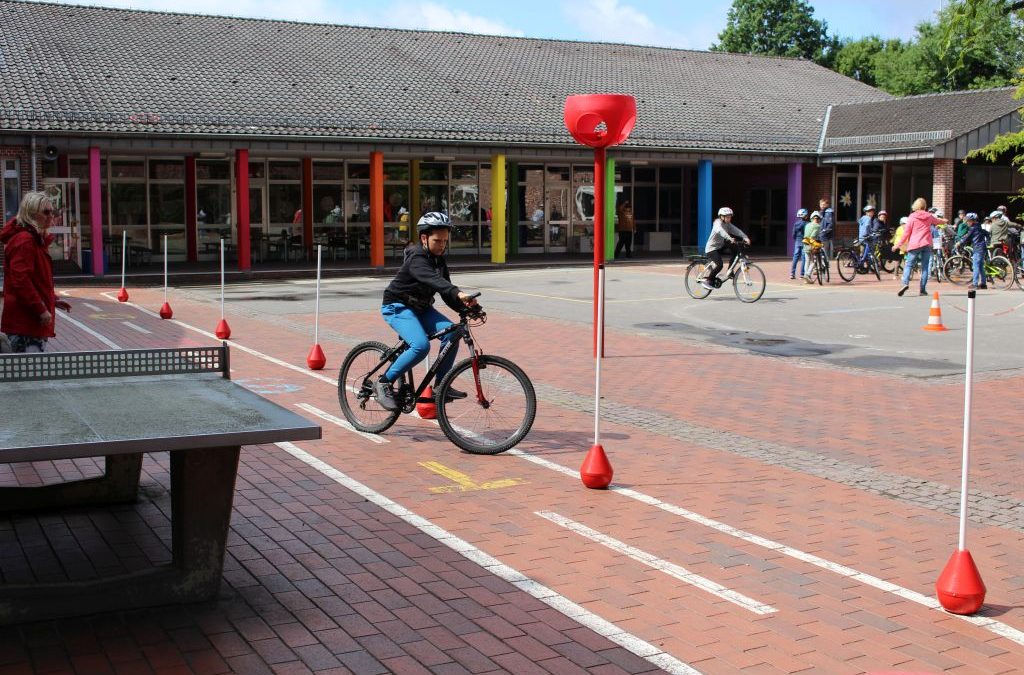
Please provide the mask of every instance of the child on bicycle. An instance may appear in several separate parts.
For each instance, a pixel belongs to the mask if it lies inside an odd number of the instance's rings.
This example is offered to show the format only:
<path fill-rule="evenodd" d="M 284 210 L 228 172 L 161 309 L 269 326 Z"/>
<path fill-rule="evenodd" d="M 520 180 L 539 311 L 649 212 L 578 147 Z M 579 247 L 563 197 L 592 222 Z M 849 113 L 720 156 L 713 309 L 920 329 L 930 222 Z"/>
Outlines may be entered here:
<path fill-rule="evenodd" d="M 804 208 L 799 208 L 796 214 L 797 219 L 792 226 L 793 250 L 790 279 L 795 279 L 798 260 L 800 263 L 800 277 L 805 276 L 806 267 L 804 262 L 803 245 L 804 230 L 808 222 L 808 211 Z"/>
<path fill-rule="evenodd" d="M 398 410 L 400 406 L 395 399 L 391 384 L 426 357 L 429 352 L 429 334 L 440 331 L 452 325 L 451 321 L 433 307 L 435 293 L 440 294 L 446 305 L 456 312 L 477 304 L 476 300 L 451 283 L 445 256 L 452 225 L 447 215 L 437 212 L 428 212 L 421 217 L 417 225 L 419 247 L 407 250 L 403 265 L 384 292 L 381 312 L 386 322 L 409 346 L 374 384 L 374 393 L 380 405 L 387 410 Z M 454 364 L 458 346 L 456 343 L 440 364 L 435 380 L 436 387 Z M 466 398 L 466 393 L 449 388 L 448 396 L 453 399 Z M 449 334 L 440 340 L 442 349 L 453 335 Z"/>
<path fill-rule="evenodd" d="M 806 274 L 802 275 L 804 280 L 808 283 L 813 283 L 811 274 L 815 264 L 814 257 L 818 249 L 822 247 L 820 236 L 822 217 L 820 211 L 814 211 L 810 217 L 810 222 L 805 226 L 803 239 L 804 263 L 804 269 Z"/>
<path fill-rule="evenodd" d="M 744 232 L 732 223 L 733 210 L 728 207 L 721 207 L 718 212 L 718 218 L 714 221 L 712 229 L 705 248 L 705 254 L 709 260 L 704 276 L 700 282 L 703 287 L 711 291 L 722 284 L 715 275 L 723 268 L 722 254 L 726 252 L 731 254 L 730 267 L 736 258 L 737 250 L 732 246 L 738 238 L 742 238 L 746 245 L 750 245 L 750 240 Z"/>
<path fill-rule="evenodd" d="M 964 217 L 968 225 L 967 232 L 957 242 L 957 246 L 967 243 L 971 245 L 973 250 L 972 265 L 972 282 L 968 289 L 986 289 L 987 285 L 984 267 L 986 250 L 990 236 L 989 232 L 985 231 L 978 222 L 977 213 L 971 212 Z"/>

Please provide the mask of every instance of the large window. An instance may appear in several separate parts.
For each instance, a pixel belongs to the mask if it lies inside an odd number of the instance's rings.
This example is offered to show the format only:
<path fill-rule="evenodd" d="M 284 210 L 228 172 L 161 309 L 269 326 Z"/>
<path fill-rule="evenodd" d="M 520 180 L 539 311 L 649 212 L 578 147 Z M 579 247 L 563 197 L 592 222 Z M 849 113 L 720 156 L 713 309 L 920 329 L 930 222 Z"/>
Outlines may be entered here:
<path fill-rule="evenodd" d="M 184 255 L 186 247 L 185 236 L 184 195 L 184 162 L 180 159 L 150 159 L 149 164 L 149 223 L 151 227 L 152 241 L 150 247 L 153 251 L 163 252 L 163 239 L 166 234 L 169 254 Z"/>
<path fill-rule="evenodd" d="M 862 213 L 863 207 L 869 203 L 880 209 L 885 208 L 887 200 L 884 191 L 883 170 L 881 165 L 862 164 L 855 167 L 842 167 L 836 177 L 836 200 L 833 206 L 838 222 L 856 222 Z"/>
<path fill-rule="evenodd" d="M 454 224 L 452 248 L 461 248 L 479 250 L 479 230 L 480 212 L 478 174 L 477 166 L 461 164 L 452 166 L 452 180 L 450 194 L 450 216 Z"/>
<path fill-rule="evenodd" d="M 115 158 L 109 162 L 110 180 L 110 222 L 109 235 L 115 239 L 121 239 L 122 233 L 126 231 L 130 246 L 148 248 L 149 244 L 146 178 L 146 159 L 121 159 Z"/>
<path fill-rule="evenodd" d="M 4 223 L 17 215 L 20 199 L 20 185 L 19 162 L 17 159 L 4 159 L 2 163 L 2 195 L 4 216 Z"/>
<path fill-rule="evenodd" d="M 216 254 L 219 239 L 223 238 L 230 241 L 232 237 L 231 202 L 231 162 L 227 160 L 196 160 L 196 213 L 198 250 L 200 254 Z"/>
<path fill-rule="evenodd" d="M 344 164 L 340 162 L 314 162 L 313 167 L 313 209 L 314 235 L 322 239 L 333 237 L 344 228 L 345 221 L 343 192 L 344 188 Z"/>
<path fill-rule="evenodd" d="M 546 213 L 546 198 L 544 188 L 544 167 L 540 165 L 530 165 L 520 164 L 518 168 L 519 198 L 519 212 L 520 216 L 519 231 L 519 248 L 542 249 L 544 245 L 544 228 Z"/>

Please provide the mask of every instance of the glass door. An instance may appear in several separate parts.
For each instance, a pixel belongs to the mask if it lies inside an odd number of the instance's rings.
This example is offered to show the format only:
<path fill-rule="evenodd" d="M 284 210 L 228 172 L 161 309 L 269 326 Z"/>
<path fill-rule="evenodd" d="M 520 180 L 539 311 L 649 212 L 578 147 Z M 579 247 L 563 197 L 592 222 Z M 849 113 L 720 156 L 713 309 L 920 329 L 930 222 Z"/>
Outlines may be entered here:
<path fill-rule="evenodd" d="M 80 225 L 81 221 L 80 213 L 79 187 L 77 178 L 50 178 L 43 181 L 44 190 L 48 195 L 56 211 L 55 220 L 49 231 L 54 240 L 49 249 L 49 254 L 54 261 L 71 261 L 81 269 L 82 261 L 81 256 Z"/>
<path fill-rule="evenodd" d="M 546 166 L 545 188 L 547 223 L 545 234 L 545 251 L 550 252 L 566 252 L 567 250 L 573 205 L 571 195 L 570 170 L 568 166 Z"/>

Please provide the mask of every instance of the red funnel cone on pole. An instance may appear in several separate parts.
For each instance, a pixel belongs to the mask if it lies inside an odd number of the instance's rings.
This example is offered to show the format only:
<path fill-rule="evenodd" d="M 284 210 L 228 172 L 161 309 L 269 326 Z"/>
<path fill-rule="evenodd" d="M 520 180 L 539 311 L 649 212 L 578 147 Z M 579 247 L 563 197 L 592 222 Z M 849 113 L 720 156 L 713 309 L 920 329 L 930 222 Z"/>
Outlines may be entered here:
<path fill-rule="evenodd" d="M 168 302 L 164 302 L 159 311 L 159 315 L 161 319 L 167 320 L 172 318 L 173 314 L 172 310 Z"/>
<path fill-rule="evenodd" d="M 127 302 L 129 298 L 129 295 L 125 288 L 122 286 L 117 296 L 117 300 L 122 303 Z"/>
<path fill-rule="evenodd" d="M 217 325 L 215 332 L 216 338 L 223 340 L 229 339 L 231 334 L 231 330 L 226 320 L 222 318 Z"/>
<path fill-rule="evenodd" d="M 585 486 L 592 489 L 604 489 L 610 484 L 613 476 L 613 470 L 601 444 L 594 444 L 588 452 L 580 469 L 581 479 Z"/>
<path fill-rule="evenodd" d="M 312 370 L 320 370 L 324 368 L 326 364 L 326 357 L 320 345 L 317 342 L 311 349 L 307 357 L 307 365 Z"/>
<path fill-rule="evenodd" d="M 432 387 L 428 385 L 417 402 L 416 409 L 420 417 L 424 419 L 437 419 L 437 411 Z"/>
<path fill-rule="evenodd" d="M 952 613 L 966 615 L 973 614 L 979 610 L 984 602 L 986 588 L 971 555 L 968 550 L 957 550 L 951 556 L 936 583 L 936 590 L 938 599 L 943 608 Z"/>

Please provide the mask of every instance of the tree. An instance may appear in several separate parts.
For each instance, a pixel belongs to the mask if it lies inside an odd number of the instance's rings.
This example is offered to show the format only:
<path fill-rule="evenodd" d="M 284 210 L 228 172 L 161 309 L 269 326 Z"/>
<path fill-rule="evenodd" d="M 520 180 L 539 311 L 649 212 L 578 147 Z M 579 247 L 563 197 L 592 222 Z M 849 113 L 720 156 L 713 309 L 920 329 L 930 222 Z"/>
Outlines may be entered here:
<path fill-rule="evenodd" d="M 796 57 L 802 57 L 830 67 L 839 47 L 837 38 L 829 37 L 827 22 L 814 19 L 813 8 L 803 0 L 734 0 L 728 13 L 726 26 L 718 36 L 719 42 L 711 46 L 712 51 Z"/>
<path fill-rule="evenodd" d="M 842 40 L 835 59 L 834 68 L 837 72 L 872 86 L 876 86 L 876 57 L 887 46 L 879 36 L 869 36 L 861 39 L 848 39 Z"/>

